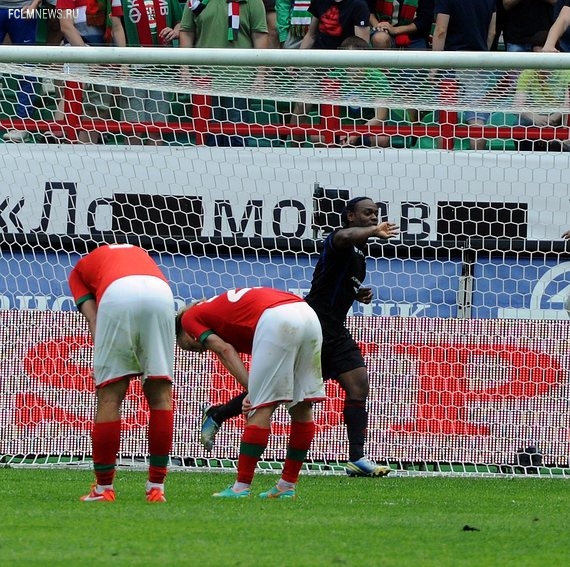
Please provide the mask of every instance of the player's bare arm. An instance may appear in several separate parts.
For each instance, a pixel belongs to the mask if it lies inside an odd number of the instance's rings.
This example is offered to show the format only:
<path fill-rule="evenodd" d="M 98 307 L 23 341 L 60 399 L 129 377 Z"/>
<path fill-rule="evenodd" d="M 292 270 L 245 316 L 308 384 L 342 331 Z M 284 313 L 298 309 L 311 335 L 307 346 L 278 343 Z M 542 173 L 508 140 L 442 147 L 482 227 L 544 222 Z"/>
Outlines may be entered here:
<path fill-rule="evenodd" d="M 248 373 L 239 354 L 232 345 L 223 341 L 218 335 L 210 334 L 203 343 L 207 349 L 212 351 L 216 354 L 223 365 L 236 379 L 246 390 L 248 386 Z"/>
<path fill-rule="evenodd" d="M 90 333 L 93 339 L 95 338 L 95 334 L 97 313 L 97 305 L 95 299 L 88 299 L 82 303 L 79 307 L 80 311 L 87 321 L 88 323 Z"/>
<path fill-rule="evenodd" d="M 347 248 L 354 245 L 362 245 L 366 243 L 369 238 L 376 237 L 387 239 L 398 235 L 398 227 L 395 223 L 383 222 L 378 225 L 354 227 L 341 229 L 335 234 L 334 243 L 338 248 Z"/>

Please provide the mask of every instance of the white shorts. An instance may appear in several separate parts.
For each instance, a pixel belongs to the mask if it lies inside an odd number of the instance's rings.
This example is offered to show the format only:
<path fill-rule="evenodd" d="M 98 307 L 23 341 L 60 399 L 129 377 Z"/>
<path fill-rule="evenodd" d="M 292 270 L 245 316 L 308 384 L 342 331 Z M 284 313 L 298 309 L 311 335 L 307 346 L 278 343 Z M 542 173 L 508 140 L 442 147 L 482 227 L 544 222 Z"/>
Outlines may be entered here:
<path fill-rule="evenodd" d="M 143 383 L 147 379 L 172 379 L 173 371 L 175 336 L 174 326 L 175 306 L 172 292 L 169 285 L 158 277 L 137 275 L 125 277 L 115 281 L 106 289 L 99 303 L 98 307 L 94 347 L 94 371 L 96 387 L 110 382 L 129 377 L 140 376 Z"/>
<path fill-rule="evenodd" d="M 289 408 L 302 401 L 322 401 L 325 397 L 321 368 L 322 331 L 319 320 L 310 306 L 304 302 L 286 304 L 268 309 L 264 312 L 258 322 L 254 337 L 249 376 L 248 392 L 253 409 L 276 403 L 283 403 Z"/>

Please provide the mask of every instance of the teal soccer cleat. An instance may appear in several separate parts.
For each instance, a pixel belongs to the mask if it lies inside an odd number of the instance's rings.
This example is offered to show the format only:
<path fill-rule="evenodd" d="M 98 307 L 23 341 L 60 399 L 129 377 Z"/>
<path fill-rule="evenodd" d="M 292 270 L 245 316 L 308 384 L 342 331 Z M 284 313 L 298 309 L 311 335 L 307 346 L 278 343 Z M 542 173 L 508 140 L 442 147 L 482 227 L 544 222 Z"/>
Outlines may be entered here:
<path fill-rule="evenodd" d="M 295 488 L 290 489 L 282 490 L 276 485 L 269 490 L 260 494 L 259 493 L 259 497 L 263 499 L 292 499 L 296 498 L 296 492 Z"/>
<path fill-rule="evenodd" d="M 220 498 L 242 498 L 249 497 L 252 491 L 248 488 L 238 492 L 234 491 L 233 486 L 230 486 L 225 489 L 217 493 L 213 493 L 213 497 Z"/>

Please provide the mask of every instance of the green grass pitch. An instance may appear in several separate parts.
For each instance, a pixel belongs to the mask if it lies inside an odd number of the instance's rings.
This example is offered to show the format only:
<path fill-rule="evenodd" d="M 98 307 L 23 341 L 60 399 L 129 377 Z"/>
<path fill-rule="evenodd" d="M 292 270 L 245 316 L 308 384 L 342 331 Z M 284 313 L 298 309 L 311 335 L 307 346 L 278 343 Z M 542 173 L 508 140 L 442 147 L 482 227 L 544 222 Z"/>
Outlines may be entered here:
<path fill-rule="evenodd" d="M 570 517 L 570 494 L 567 481 L 560 479 L 520 478 L 415 477 L 399 476 L 376 479 L 302 475 L 296 501 L 265 501 L 255 497 L 237 500 L 216 500 L 212 493 L 232 483 L 234 476 L 228 473 L 171 472 L 167 480 L 167 504 L 148 504 L 144 498 L 145 472 L 120 469 L 115 484 L 117 495 L 116 503 L 80 502 L 78 497 L 87 492 L 94 476 L 88 470 L 0 468 L 1 505 L 0 560 L 5 566 L 199 566 L 297 567 L 344 566 L 366 567 L 555 566 L 568 563 L 568 528 Z M 254 482 L 254 495 L 270 487 L 278 478 L 272 474 L 258 474 Z"/>

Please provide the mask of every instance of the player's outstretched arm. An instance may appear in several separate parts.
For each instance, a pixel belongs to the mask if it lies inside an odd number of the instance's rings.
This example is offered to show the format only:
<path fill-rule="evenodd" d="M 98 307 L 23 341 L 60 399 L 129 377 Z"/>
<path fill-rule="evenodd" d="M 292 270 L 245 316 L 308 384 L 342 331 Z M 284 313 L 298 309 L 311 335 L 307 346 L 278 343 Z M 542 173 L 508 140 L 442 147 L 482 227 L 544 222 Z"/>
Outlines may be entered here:
<path fill-rule="evenodd" d="M 347 248 L 353 245 L 362 245 L 366 243 L 369 238 L 376 237 L 388 239 L 398 235 L 398 227 L 394 223 L 384 222 L 378 225 L 374 225 L 363 227 L 350 227 L 341 229 L 336 232 L 334 236 L 334 244 L 339 248 Z"/>

